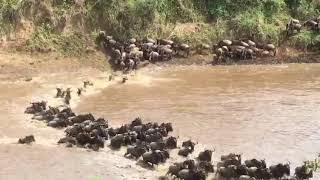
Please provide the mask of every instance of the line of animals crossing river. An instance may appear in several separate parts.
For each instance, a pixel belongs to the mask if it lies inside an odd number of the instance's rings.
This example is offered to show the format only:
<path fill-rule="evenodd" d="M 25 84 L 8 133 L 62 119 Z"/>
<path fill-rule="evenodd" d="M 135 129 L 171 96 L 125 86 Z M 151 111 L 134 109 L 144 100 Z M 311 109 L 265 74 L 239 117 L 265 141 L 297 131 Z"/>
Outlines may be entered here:
<path fill-rule="evenodd" d="M 199 153 L 195 159 L 190 158 L 197 147 L 197 143 L 190 139 L 181 143 L 178 138 L 171 135 L 174 129 L 170 122 L 162 122 L 146 123 L 139 117 L 134 119 L 131 123 L 123 125 L 119 127 L 110 127 L 109 122 L 103 118 L 96 118 L 92 113 L 84 114 L 75 114 L 70 107 L 70 100 L 73 94 L 76 96 L 82 96 L 86 89 L 90 86 L 94 86 L 94 82 L 85 81 L 82 88 L 78 88 L 74 94 L 71 88 L 64 90 L 61 88 L 57 88 L 56 98 L 64 98 L 64 104 L 56 107 L 48 106 L 46 101 L 33 102 L 26 108 L 25 113 L 34 115 L 32 119 L 42 121 L 50 127 L 64 130 L 65 136 L 58 140 L 56 144 L 63 144 L 69 148 L 73 147 L 90 149 L 94 151 L 107 147 L 116 150 L 122 147 L 126 147 L 125 157 L 138 161 L 145 166 L 156 169 L 158 164 L 166 163 L 168 159 L 172 158 L 174 149 L 178 149 L 178 155 L 186 159 L 183 161 L 169 164 L 167 173 L 158 179 L 166 179 L 177 178 L 187 180 L 206 180 L 209 176 L 217 179 L 226 180 L 237 179 L 235 180 L 276 179 L 290 180 L 309 179 L 313 177 L 313 169 L 309 168 L 307 162 L 297 168 L 291 169 L 290 162 L 276 164 L 268 166 L 265 160 L 251 159 L 243 161 L 241 154 L 229 153 L 231 154 L 222 155 L 219 162 L 213 163 L 212 157 L 214 154 L 215 149 L 205 149 Z M 18 143 L 23 144 L 29 144 L 37 140 L 32 134 L 23 138 L 19 139 Z"/>
<path fill-rule="evenodd" d="M 251 36 L 232 40 L 224 39 L 217 43 L 209 44 L 201 43 L 193 47 L 186 43 L 179 40 L 163 39 L 152 39 L 147 37 L 143 39 L 139 39 L 133 38 L 125 40 L 126 41 L 117 40 L 111 36 L 107 35 L 105 31 L 100 31 L 100 32 L 97 38 L 97 42 L 101 48 L 110 56 L 109 62 L 115 70 L 121 70 L 126 73 L 136 69 L 144 65 L 145 62 L 150 63 L 169 61 L 176 57 L 182 57 L 187 58 L 192 55 L 197 54 L 204 54 L 206 55 L 213 54 L 212 64 L 213 65 L 231 61 L 235 62 L 243 60 L 253 60 L 257 58 L 275 57 L 277 54 L 277 49 L 276 45 L 272 44 L 270 37 L 263 41 L 257 39 L 255 34 L 249 35 Z M 320 17 L 314 17 L 302 23 L 296 19 L 291 19 L 287 24 L 285 29 L 286 39 L 300 32 L 304 28 L 312 31 L 316 33 L 320 32 Z"/>
<path fill-rule="evenodd" d="M 244 38 L 236 40 L 222 40 L 218 43 L 211 46 L 207 44 L 200 44 L 195 47 L 192 47 L 188 44 L 168 39 L 159 39 L 155 40 L 150 38 L 146 38 L 142 40 L 138 40 L 134 38 L 129 39 L 125 41 L 117 41 L 111 36 L 106 35 L 105 31 L 101 31 L 97 39 L 101 47 L 110 57 L 109 62 L 115 70 L 120 70 L 126 73 L 135 70 L 144 65 L 145 62 L 151 63 L 169 61 L 173 59 L 174 57 L 187 58 L 194 54 L 207 54 L 214 53 L 212 64 L 216 64 L 228 61 L 228 60 L 237 61 L 249 59 L 253 60 L 258 57 L 262 58 L 265 57 L 271 57 L 276 56 L 276 46 L 271 43 L 254 42 L 251 38 Z"/>

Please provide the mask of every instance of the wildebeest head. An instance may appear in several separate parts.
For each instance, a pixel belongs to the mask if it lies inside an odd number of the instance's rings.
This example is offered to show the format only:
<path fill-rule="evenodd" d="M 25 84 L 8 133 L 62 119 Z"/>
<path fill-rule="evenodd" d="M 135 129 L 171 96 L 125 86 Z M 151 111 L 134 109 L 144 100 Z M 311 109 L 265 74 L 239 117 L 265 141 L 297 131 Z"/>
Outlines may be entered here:
<path fill-rule="evenodd" d="M 172 132 L 173 130 L 172 123 L 162 123 L 160 126 L 165 128 L 167 131 L 168 132 Z"/>
<path fill-rule="evenodd" d="M 182 144 L 182 147 L 190 148 L 191 152 L 195 151 L 194 150 L 195 143 L 190 140 L 186 141 L 185 140 Z"/>
<path fill-rule="evenodd" d="M 188 148 L 184 147 L 178 151 L 178 155 L 180 155 L 186 157 L 191 153 L 191 150 Z"/>
<path fill-rule="evenodd" d="M 135 118 L 131 123 L 131 127 L 138 126 L 142 125 L 142 119 L 139 117 Z"/>
<path fill-rule="evenodd" d="M 166 138 L 166 147 L 170 149 L 178 148 L 177 147 L 177 139 L 174 137 L 170 136 L 167 140 Z"/>

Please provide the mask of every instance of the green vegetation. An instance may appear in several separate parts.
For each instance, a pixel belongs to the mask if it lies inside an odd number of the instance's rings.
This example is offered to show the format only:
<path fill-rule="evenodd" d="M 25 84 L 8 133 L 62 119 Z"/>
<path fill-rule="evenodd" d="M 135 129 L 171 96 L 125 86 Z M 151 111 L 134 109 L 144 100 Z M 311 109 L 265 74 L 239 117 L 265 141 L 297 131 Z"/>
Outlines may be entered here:
<path fill-rule="evenodd" d="M 19 10 L 21 9 L 21 2 L 18 0 L 0 0 L 0 35 L 7 34 L 5 33 L 10 33 L 15 30 L 17 24 L 19 23 L 20 19 L 20 14 Z"/>
<path fill-rule="evenodd" d="M 86 41 L 86 37 L 81 33 L 73 32 L 75 33 L 69 34 L 58 34 L 54 32 L 52 28 L 48 25 L 45 25 L 38 28 L 37 29 L 27 41 L 26 44 L 26 49 L 32 51 L 36 50 L 37 51 L 42 51 L 40 50 L 47 51 L 56 50 L 60 53 L 74 56 L 79 55 L 85 50 L 87 42 Z"/>
<path fill-rule="evenodd" d="M 195 44 L 202 42 L 212 43 L 225 38 L 231 39 L 233 38 L 250 37 L 254 34 L 256 39 L 280 44 L 283 40 L 283 33 L 286 23 L 292 18 L 304 20 L 317 16 L 320 10 L 320 4 L 312 0 L 239 0 L 235 1 L 227 0 L 113 0 L 87 0 L 83 1 L 67 0 L 0 0 L 0 35 L 8 34 L 19 30 L 25 20 L 32 21 L 35 27 L 33 33 L 27 42 L 27 49 L 52 48 L 60 52 L 70 54 L 79 54 L 86 45 L 98 31 L 103 30 L 118 39 L 125 39 L 129 37 L 153 37 L 170 38 Z M 289 44 L 302 48 L 310 47 L 318 43 L 319 35 L 305 31 L 289 39 Z"/>

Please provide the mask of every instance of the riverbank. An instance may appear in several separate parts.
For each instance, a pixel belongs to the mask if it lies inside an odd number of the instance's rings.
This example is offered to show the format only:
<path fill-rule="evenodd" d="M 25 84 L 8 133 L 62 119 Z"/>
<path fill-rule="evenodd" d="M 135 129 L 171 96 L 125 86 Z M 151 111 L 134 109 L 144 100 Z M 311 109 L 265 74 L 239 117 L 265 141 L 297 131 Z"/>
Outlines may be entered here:
<path fill-rule="evenodd" d="M 199 54 L 193 55 L 187 58 L 176 58 L 171 61 L 168 61 L 164 63 L 160 63 L 158 64 L 187 65 L 262 65 L 279 64 L 302 63 L 320 63 L 320 56 L 319 52 L 308 52 L 293 48 L 287 47 L 279 47 L 277 51 L 277 56 L 275 57 L 263 57 L 236 61 L 232 60 L 223 62 L 215 62 L 214 59 L 214 55 L 210 54 L 201 55 Z"/>
<path fill-rule="evenodd" d="M 5 49 L 0 51 L 0 66 L 1 74 L 6 74 L 8 78 L 14 79 L 21 78 L 29 79 L 31 77 L 42 72 L 52 72 L 52 73 L 64 71 L 73 71 L 79 68 L 91 68 L 110 72 L 112 71 L 108 61 L 109 56 L 107 56 L 101 52 L 95 51 L 86 54 L 82 56 L 63 56 L 54 52 L 44 53 L 31 53 L 15 51 L 12 51 Z M 234 61 L 230 60 L 230 61 L 214 63 L 214 55 L 210 54 L 194 54 L 187 58 L 175 58 L 169 61 L 155 63 L 158 66 L 183 65 L 256 65 L 280 64 L 297 63 L 320 63 L 320 54 L 317 52 L 307 52 L 292 48 L 286 47 L 280 47 L 278 50 L 278 55 L 275 57 L 268 57 Z"/>

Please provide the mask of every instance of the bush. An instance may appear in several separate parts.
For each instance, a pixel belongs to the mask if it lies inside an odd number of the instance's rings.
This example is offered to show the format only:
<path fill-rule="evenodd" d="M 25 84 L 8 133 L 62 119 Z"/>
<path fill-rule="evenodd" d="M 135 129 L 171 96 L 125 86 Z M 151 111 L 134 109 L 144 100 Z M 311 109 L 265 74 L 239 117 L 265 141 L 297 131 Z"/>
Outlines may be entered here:
<path fill-rule="evenodd" d="M 15 29 L 16 26 L 20 20 L 20 13 L 19 9 L 20 5 L 21 4 L 19 0 L 0 0 L 0 5 L 1 3 L 0 10 L 0 34 L 6 33 L 10 33 L 11 31 Z"/>
<path fill-rule="evenodd" d="M 306 20 L 311 18 L 312 17 L 316 17 L 318 16 L 320 12 L 320 8 L 312 4 L 313 3 L 309 1 L 311 0 L 301 0 L 301 4 L 300 5 L 297 9 L 296 12 L 297 10 L 297 17 L 299 17 L 299 19 Z"/>
<path fill-rule="evenodd" d="M 87 41 L 85 37 L 80 33 L 74 32 L 70 34 L 66 35 L 55 34 L 53 29 L 50 25 L 46 24 L 44 24 L 36 30 L 32 35 L 30 39 L 27 42 L 27 50 L 33 51 L 34 50 L 39 50 L 50 49 L 55 50 L 60 53 L 64 55 L 68 55 L 77 56 L 83 54 L 86 47 Z"/>
<path fill-rule="evenodd" d="M 317 45 L 319 45 L 320 41 L 320 35 L 311 31 L 303 31 L 298 34 L 290 38 L 289 43 L 290 41 L 290 44 L 298 48 L 300 48 L 306 50 L 312 48 Z"/>

